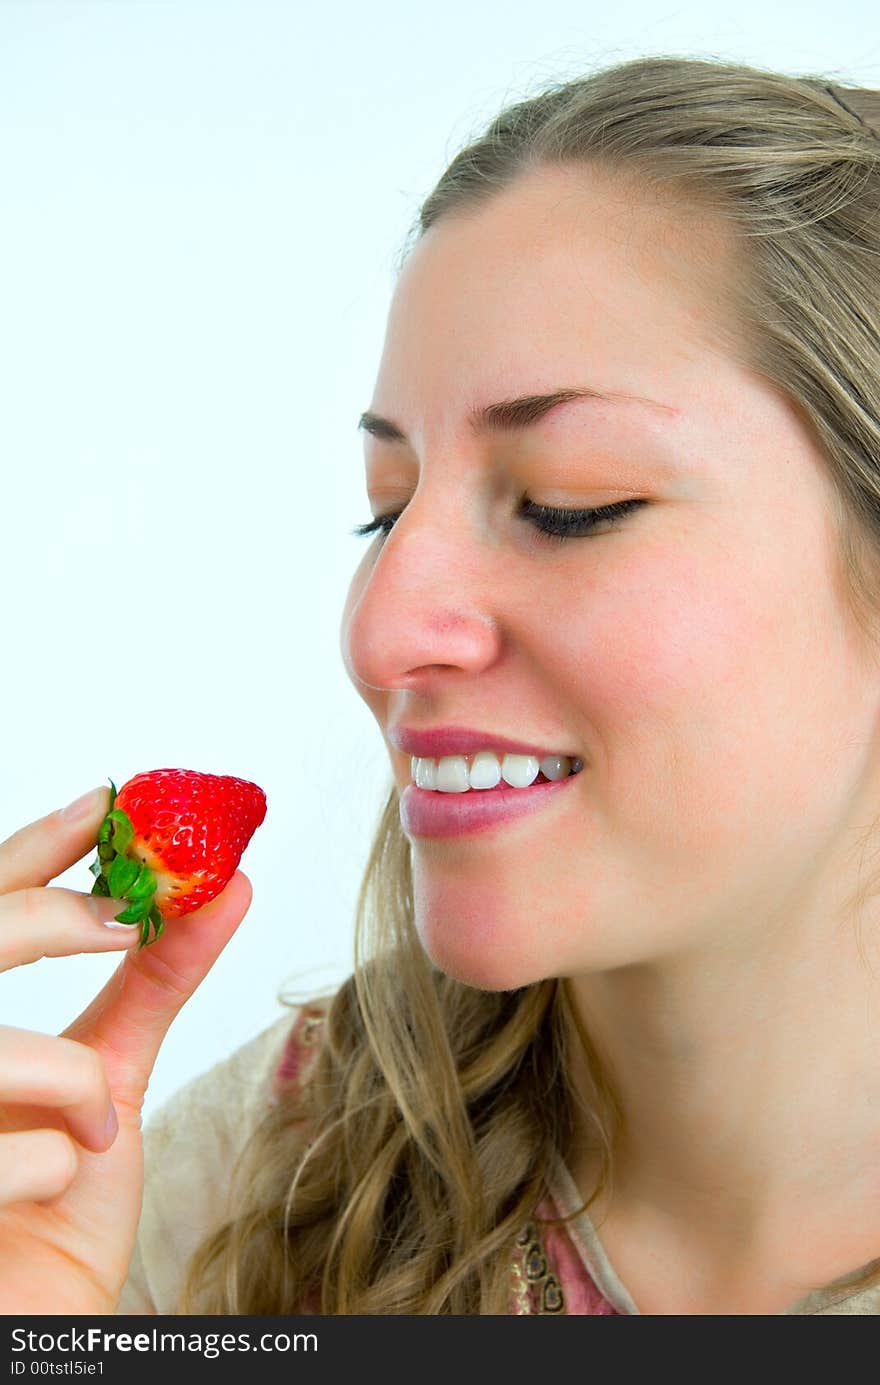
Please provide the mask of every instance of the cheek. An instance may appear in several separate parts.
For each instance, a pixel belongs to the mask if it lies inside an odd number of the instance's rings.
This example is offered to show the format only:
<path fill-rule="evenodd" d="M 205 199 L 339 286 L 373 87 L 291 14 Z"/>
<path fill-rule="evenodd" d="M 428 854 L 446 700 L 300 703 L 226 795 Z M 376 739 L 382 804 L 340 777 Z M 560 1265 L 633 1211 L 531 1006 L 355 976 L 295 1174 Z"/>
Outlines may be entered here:
<path fill-rule="evenodd" d="M 586 724 L 610 733 L 601 739 L 608 755 L 642 753 L 666 738 L 691 727 L 697 734 L 738 706 L 738 686 L 742 684 L 745 649 L 754 657 L 756 635 L 753 614 L 738 583 L 698 559 L 646 551 L 611 582 L 592 592 L 584 603 L 569 602 L 564 642 L 551 657 L 567 678 L 572 697 L 581 703 Z"/>
<path fill-rule="evenodd" d="M 791 665 L 780 642 L 792 642 L 791 618 L 780 607 L 788 600 L 752 572 L 745 581 L 729 555 L 693 551 L 673 553 L 645 550 L 612 590 L 606 590 L 567 620 L 567 674 L 571 696 L 581 702 L 588 754 L 597 758 L 597 788 L 613 826 L 631 832 L 646 849 L 652 841 L 668 860 L 671 835 L 686 850 L 721 846 L 741 816 L 744 823 L 760 801 L 779 761 L 780 717 L 791 723 Z"/>
<path fill-rule="evenodd" d="M 758 540 L 746 571 L 736 551 L 719 537 L 717 544 L 643 553 L 613 590 L 573 612 L 566 625 L 572 653 L 568 666 L 571 694 L 580 698 L 588 750 L 597 753 L 597 790 L 610 830 L 660 872 L 674 862 L 699 872 L 751 857 L 756 868 L 763 853 L 798 856 L 827 832 L 839 807 L 827 776 L 845 793 L 846 765 L 839 757 L 840 738 L 859 699 L 857 676 L 820 563 L 805 569 L 804 556 Z"/>

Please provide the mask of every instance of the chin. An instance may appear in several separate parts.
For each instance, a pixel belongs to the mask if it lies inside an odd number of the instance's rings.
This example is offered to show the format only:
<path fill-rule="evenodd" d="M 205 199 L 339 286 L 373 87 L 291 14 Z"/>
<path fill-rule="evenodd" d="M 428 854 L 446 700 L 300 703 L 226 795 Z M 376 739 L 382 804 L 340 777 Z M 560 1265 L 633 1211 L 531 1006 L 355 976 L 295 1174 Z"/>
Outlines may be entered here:
<path fill-rule="evenodd" d="M 422 931 L 421 926 L 418 931 L 423 948 L 434 966 L 455 980 L 470 987 L 489 992 L 514 991 L 546 978 L 546 973 L 538 969 L 512 947 L 501 944 L 493 948 L 481 947 L 472 939 L 455 938 L 442 929 Z"/>

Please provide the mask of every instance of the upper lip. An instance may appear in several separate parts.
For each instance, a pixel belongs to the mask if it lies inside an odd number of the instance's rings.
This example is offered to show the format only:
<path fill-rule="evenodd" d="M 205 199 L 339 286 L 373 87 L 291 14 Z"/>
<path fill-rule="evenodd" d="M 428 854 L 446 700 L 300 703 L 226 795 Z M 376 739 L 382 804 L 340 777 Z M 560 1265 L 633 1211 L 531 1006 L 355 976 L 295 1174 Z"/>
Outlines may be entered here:
<path fill-rule="evenodd" d="M 503 737 L 494 732 L 454 726 L 420 729 L 399 726 L 389 730 L 388 737 L 399 750 L 412 756 L 428 758 L 439 758 L 455 754 L 468 755 L 484 749 L 490 749 L 513 754 L 531 755 L 539 758 L 566 753 L 555 747 L 549 749 Z"/>

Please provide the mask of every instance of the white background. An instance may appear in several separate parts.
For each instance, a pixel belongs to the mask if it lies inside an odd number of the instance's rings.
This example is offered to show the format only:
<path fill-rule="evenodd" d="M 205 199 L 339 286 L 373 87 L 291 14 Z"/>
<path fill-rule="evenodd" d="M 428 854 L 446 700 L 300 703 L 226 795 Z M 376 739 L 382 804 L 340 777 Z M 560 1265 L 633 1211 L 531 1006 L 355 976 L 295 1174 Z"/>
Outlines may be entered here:
<path fill-rule="evenodd" d="M 0 475 L 2 479 L 2 738 L 0 840 L 94 786 L 167 765 L 255 779 L 268 795 L 268 814 L 241 861 L 255 894 L 243 924 L 166 1038 L 146 1097 L 146 1115 L 179 1086 L 279 1016 L 276 993 L 287 982 L 317 992 L 351 971 L 354 901 L 390 772 L 378 726 L 347 679 L 339 650 L 339 622 L 347 585 L 367 541 L 349 533 L 369 518 L 357 417 L 371 402 L 397 260 L 420 203 L 453 156 L 501 107 L 549 83 L 649 52 L 714 57 L 880 87 L 880 44 L 874 3 L 617 3 L 609 8 L 578 0 L 337 3 L 323 6 L 277 0 L 0 0 Z M 0 976 L 0 1022 L 56 1034 L 83 1008 L 119 963 L 110 955 L 47 960 Z M 52 883 L 89 892 L 91 853 Z"/>

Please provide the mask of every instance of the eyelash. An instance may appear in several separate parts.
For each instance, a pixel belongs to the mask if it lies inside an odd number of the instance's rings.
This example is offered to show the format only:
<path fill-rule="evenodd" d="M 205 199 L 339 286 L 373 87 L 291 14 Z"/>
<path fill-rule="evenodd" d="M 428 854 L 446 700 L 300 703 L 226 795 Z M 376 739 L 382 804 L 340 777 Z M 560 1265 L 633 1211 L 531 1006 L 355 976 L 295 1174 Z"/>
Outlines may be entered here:
<path fill-rule="evenodd" d="M 592 509 L 563 509 L 534 504 L 530 501 L 525 501 L 520 515 L 530 520 L 541 534 L 552 541 L 563 542 L 570 538 L 586 537 L 603 521 L 614 522 L 631 511 L 649 503 L 643 499 L 632 499 Z M 353 536 L 364 537 L 380 531 L 387 535 L 399 515 L 391 513 L 375 518 L 370 522 L 352 530 Z"/>

